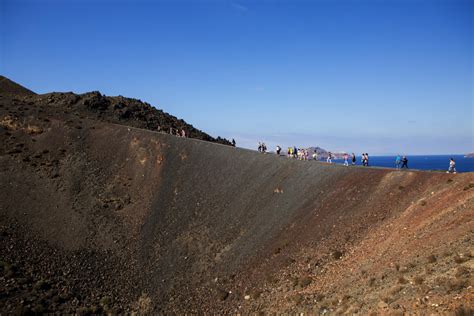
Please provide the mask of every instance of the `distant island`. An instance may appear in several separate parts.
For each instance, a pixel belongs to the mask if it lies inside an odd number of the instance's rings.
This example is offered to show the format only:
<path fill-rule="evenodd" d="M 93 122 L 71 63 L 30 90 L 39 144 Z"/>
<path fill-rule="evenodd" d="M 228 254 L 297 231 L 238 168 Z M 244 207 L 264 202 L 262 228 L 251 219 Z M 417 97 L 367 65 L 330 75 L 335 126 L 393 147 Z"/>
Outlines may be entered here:
<path fill-rule="evenodd" d="M 474 151 L 473 153 L 469 153 L 464 156 L 466 158 L 474 158 Z"/>

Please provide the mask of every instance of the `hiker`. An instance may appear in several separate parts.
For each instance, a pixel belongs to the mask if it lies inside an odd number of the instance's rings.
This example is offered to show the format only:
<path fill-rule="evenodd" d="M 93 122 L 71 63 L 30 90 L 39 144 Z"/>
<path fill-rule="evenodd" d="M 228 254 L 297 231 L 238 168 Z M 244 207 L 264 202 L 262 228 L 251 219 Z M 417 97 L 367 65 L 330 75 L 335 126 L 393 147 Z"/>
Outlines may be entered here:
<path fill-rule="evenodd" d="M 365 160 L 366 166 L 369 166 L 369 157 L 368 153 L 365 153 Z"/>
<path fill-rule="evenodd" d="M 262 143 L 262 152 L 265 153 L 266 153 L 267 149 L 266 144 L 264 143 Z"/>
<path fill-rule="evenodd" d="M 298 150 L 296 146 L 294 146 L 293 149 L 293 158 L 297 158 Z"/>
<path fill-rule="evenodd" d="M 235 147 L 236 145 L 235 139 L 233 137 L 232 142 L 232 146 Z"/>
<path fill-rule="evenodd" d="M 181 132 L 181 137 L 185 138 L 186 137 L 186 133 L 184 129 L 182 129 Z"/>
<path fill-rule="evenodd" d="M 262 152 L 262 143 L 260 142 L 258 142 L 258 152 Z"/>
<path fill-rule="evenodd" d="M 366 158 L 365 153 L 362 153 L 361 160 L 363 166 L 366 166 Z"/>
<path fill-rule="evenodd" d="M 346 152 L 344 155 L 344 166 L 348 166 L 348 155 Z"/>
<path fill-rule="evenodd" d="M 455 166 L 456 164 L 453 158 L 450 158 L 449 167 L 448 171 L 446 172 L 448 173 L 452 173 L 456 174 L 457 173 L 456 170 Z"/>
<path fill-rule="evenodd" d="M 312 156 L 313 160 L 316 160 L 317 162 L 318 158 L 318 155 L 316 151 L 315 150 Z"/>
<path fill-rule="evenodd" d="M 400 155 L 397 155 L 395 163 L 396 167 L 396 169 L 400 169 L 401 162 L 401 158 Z"/>
<path fill-rule="evenodd" d="M 401 159 L 402 163 L 401 169 L 406 168 L 408 169 L 408 160 L 406 156 L 403 156 L 402 161 Z"/>
<path fill-rule="evenodd" d="M 356 157 L 354 153 L 352 153 L 352 165 L 355 165 L 356 163 Z"/>
<path fill-rule="evenodd" d="M 329 151 L 327 159 L 327 163 L 332 163 L 332 153 L 330 152 Z"/>
<path fill-rule="evenodd" d="M 287 156 L 289 158 L 291 158 L 292 154 L 292 148 L 290 147 L 288 147 Z"/>
<path fill-rule="evenodd" d="M 281 149 L 281 148 L 278 144 L 276 147 L 276 153 L 279 157 Z"/>

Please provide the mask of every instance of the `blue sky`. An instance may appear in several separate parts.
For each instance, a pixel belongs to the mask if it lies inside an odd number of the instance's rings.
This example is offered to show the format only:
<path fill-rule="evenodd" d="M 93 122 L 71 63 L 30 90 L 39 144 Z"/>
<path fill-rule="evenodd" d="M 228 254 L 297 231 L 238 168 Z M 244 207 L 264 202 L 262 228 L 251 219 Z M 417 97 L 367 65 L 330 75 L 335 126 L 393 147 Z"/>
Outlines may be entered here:
<path fill-rule="evenodd" d="M 264 141 L 270 146 L 319 146 L 334 151 L 343 150 L 351 152 L 424 154 L 463 153 L 474 150 L 473 69 L 473 21 L 474 1 L 443 0 L 383 1 L 152 1 L 22 1 L 0 0 L 0 73 L 39 93 L 54 91 L 73 91 L 79 93 L 96 90 L 108 95 L 121 95 L 138 98 L 181 118 L 214 136 L 233 137 L 241 147 L 255 148 L 258 141 Z"/>

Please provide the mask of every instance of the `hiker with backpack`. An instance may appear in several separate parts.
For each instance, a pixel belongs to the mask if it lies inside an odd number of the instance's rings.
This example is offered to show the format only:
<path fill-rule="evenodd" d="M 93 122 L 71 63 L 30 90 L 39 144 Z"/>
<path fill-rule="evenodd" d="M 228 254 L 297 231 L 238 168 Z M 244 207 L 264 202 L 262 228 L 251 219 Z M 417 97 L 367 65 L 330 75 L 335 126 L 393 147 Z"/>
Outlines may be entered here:
<path fill-rule="evenodd" d="M 406 168 L 408 169 L 408 160 L 406 156 L 403 156 L 402 161 L 401 159 L 402 163 L 401 169 Z"/>
<path fill-rule="evenodd" d="M 447 172 L 448 173 L 452 173 L 456 174 L 456 170 L 455 166 L 456 164 L 453 158 L 450 158 L 449 168 Z"/>

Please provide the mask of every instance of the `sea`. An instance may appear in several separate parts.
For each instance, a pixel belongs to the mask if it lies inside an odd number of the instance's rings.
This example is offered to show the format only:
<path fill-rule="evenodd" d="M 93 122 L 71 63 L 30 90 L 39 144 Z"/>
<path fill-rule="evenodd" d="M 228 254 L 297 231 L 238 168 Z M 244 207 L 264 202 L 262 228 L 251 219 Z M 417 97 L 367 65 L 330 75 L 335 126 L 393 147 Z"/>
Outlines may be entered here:
<path fill-rule="evenodd" d="M 474 172 L 474 158 L 466 158 L 462 155 L 416 155 L 412 156 L 407 156 L 409 169 L 437 171 L 448 171 L 450 158 L 454 159 L 456 163 L 456 169 L 458 173 L 463 172 Z M 369 156 L 369 165 L 377 167 L 395 168 L 396 156 Z M 343 159 L 337 159 L 332 161 L 338 164 L 343 164 Z M 361 165 L 361 157 L 357 157 L 357 161 L 356 165 Z"/>

